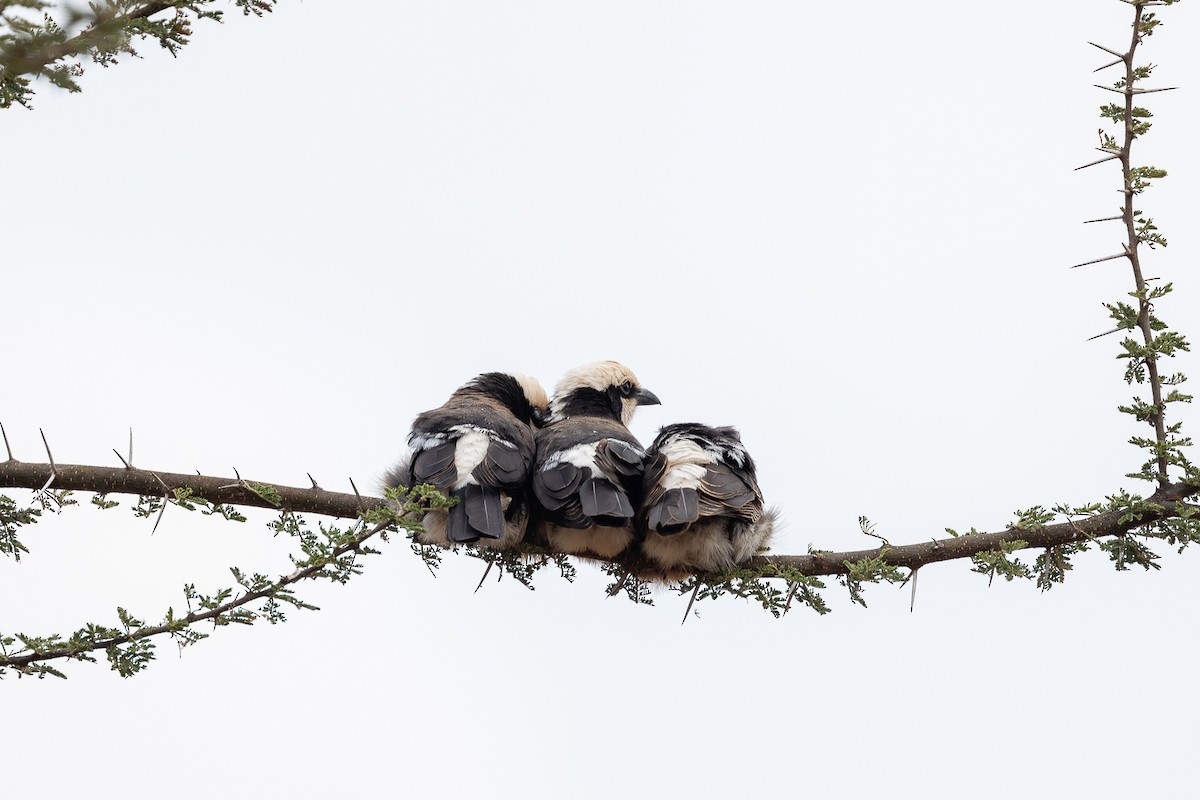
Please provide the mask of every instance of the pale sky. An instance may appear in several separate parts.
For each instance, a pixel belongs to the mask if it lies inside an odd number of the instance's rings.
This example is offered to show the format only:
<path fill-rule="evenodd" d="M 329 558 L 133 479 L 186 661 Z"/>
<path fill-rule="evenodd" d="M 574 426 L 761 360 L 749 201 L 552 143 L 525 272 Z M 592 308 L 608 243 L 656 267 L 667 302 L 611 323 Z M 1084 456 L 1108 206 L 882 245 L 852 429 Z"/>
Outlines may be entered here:
<path fill-rule="evenodd" d="M 20 460 L 44 461 L 37 428 L 44 428 L 58 462 L 114 464 L 132 425 L 138 466 L 304 485 L 310 471 L 325 488 L 369 487 L 396 456 L 413 417 L 483 370 L 524 370 L 551 387 L 566 369 L 603 357 L 623 360 L 664 403 L 640 411 L 632 429 L 645 441 L 676 420 L 737 425 L 785 522 L 776 552 L 871 547 L 855 520 L 866 514 L 893 543 L 925 541 L 947 528 L 997 530 L 1028 506 L 1104 499 L 1139 465 L 1116 346 L 1104 308 L 1133 288 L 1122 261 L 1067 271 L 1068 265 L 1119 251 L 1120 230 L 1079 221 L 1118 213 L 1117 166 L 1071 171 L 1095 157 L 1104 55 L 1085 42 L 1126 45 L 1129 10 L 1115 0 L 922 6 L 909 3 L 520 2 L 284 3 L 268 19 L 197 25 L 195 40 L 176 59 L 145 45 L 142 59 L 87 70 L 79 96 L 43 87 L 34 109 L 2 115 L 4 270 L 0 341 L 8 366 L 0 415 Z M 559 798 L 772 796 L 941 798 L 1182 796 L 1194 787 L 1197 556 L 1157 544 L 1163 571 L 1115 573 L 1101 553 L 1082 556 L 1065 584 L 1043 595 L 1031 582 L 992 585 L 961 561 L 926 568 L 911 615 L 908 588 L 869 587 L 864 611 L 831 580 L 828 617 L 798 607 L 782 621 L 739 599 L 706 604 L 681 628 L 686 599 L 661 591 L 652 609 L 604 596 L 605 576 L 585 565 L 573 586 L 544 573 L 532 593 L 508 578 L 473 594 L 483 564 L 451 556 L 436 579 L 396 540 L 348 586 L 301 587 L 320 612 L 296 612 L 285 626 L 222 629 L 181 656 L 164 640 L 149 671 L 125 681 L 102 664 L 65 664 L 70 680 L 4 680 L 4 794 L 14 796 L 75 784 L 95 797 L 419 797 Z M 0 632 L 67 633 L 88 621 L 115 625 L 117 605 L 157 622 L 191 581 L 203 590 L 229 585 L 228 566 L 281 574 L 287 552 L 257 514 L 240 527 L 170 508 L 156 534 L 125 508 L 101 514 L 86 506 L 43 521 L 23 536 L 29 556 L 0 563 Z M 1146 256 L 1146 270 L 1177 285 L 1159 315 L 1200 337 L 1195 134 L 1200 16 L 1182 2 L 1143 49 L 1161 84 L 1185 87 L 1149 100 L 1157 124 L 1134 157 L 1171 173 L 1139 201 L 1172 244 Z M 1200 374 L 1195 355 L 1172 366 Z"/>

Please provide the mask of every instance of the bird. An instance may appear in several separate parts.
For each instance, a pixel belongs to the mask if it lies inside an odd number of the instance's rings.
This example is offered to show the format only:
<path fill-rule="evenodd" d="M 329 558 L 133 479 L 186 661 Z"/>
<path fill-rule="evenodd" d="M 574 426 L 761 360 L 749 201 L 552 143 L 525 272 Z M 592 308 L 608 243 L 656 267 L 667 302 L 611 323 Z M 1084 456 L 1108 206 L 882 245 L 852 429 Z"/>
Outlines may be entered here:
<path fill-rule="evenodd" d="M 557 385 L 550 401 L 547 425 L 536 432 L 536 461 L 531 483 L 540 530 L 553 552 L 612 559 L 629 548 L 635 537 L 634 522 L 642 478 L 645 450 L 627 427 L 638 406 L 661 404 L 657 395 L 644 388 L 630 369 L 615 361 L 599 361 L 570 370 Z"/>
<path fill-rule="evenodd" d="M 416 536 L 421 542 L 446 547 L 472 543 L 491 548 L 507 548 L 523 540 L 529 519 L 528 484 L 535 451 L 534 428 L 543 422 L 548 411 L 548 395 L 536 379 L 519 373 L 490 372 L 479 375 L 455 391 L 442 406 L 417 415 L 407 440 L 410 452 L 385 474 L 385 482 L 389 487 L 431 484 L 458 503 L 447 510 L 430 510 L 423 518 L 424 531 Z"/>
<path fill-rule="evenodd" d="M 738 430 L 732 427 L 711 427 L 698 423 L 675 423 L 662 428 L 648 450 L 643 480 L 643 500 L 638 517 L 642 553 L 671 580 L 696 571 L 717 572 L 743 564 L 767 545 L 774 532 L 778 516 L 776 509 L 764 510 L 764 499 L 757 481 L 755 464 L 742 442 Z"/>

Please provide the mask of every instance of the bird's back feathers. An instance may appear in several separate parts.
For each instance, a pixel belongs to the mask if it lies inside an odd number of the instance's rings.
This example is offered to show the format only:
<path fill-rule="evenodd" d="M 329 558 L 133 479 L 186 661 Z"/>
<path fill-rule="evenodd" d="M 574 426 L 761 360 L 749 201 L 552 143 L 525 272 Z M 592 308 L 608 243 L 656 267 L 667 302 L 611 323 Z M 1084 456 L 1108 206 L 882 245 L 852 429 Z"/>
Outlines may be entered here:
<path fill-rule="evenodd" d="M 695 423 L 678 423 L 662 429 L 647 453 L 649 461 L 644 477 L 644 498 L 639 515 L 639 526 L 644 535 L 642 552 L 670 574 L 679 570 L 723 571 L 747 560 L 766 545 L 774 530 L 777 513 L 764 511 L 762 494 L 757 482 L 755 467 L 735 428 L 715 428 Z"/>
<path fill-rule="evenodd" d="M 544 393 L 533 379 L 502 373 L 484 373 L 456 391 L 444 405 L 417 415 L 407 442 L 412 454 L 387 473 L 386 480 L 390 486 L 431 484 L 459 502 L 448 510 L 425 515 L 423 541 L 445 545 L 489 540 L 494 546 L 508 547 L 523 537 L 528 517 L 527 484 L 535 447 L 532 425 L 543 418 L 547 401 Z"/>
<path fill-rule="evenodd" d="M 532 489 L 545 527 L 544 534 L 552 548 L 561 552 L 598 555 L 609 559 L 624 551 L 633 540 L 633 524 L 640 487 L 644 451 L 630 432 L 619 421 L 598 417 L 569 417 L 538 431 L 536 462 L 532 478 Z"/>

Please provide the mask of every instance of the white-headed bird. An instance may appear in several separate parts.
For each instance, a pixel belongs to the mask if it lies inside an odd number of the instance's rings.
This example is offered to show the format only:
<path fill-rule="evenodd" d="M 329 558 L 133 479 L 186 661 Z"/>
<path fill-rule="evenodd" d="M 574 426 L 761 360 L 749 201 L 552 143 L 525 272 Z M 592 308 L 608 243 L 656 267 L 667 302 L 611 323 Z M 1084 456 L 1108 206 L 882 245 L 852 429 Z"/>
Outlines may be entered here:
<path fill-rule="evenodd" d="M 638 406 L 660 403 L 653 393 L 643 388 L 631 370 L 615 361 L 601 361 L 569 371 L 559 383 L 550 402 L 549 424 L 536 432 L 536 464 L 532 480 L 533 494 L 549 545 L 556 552 L 612 558 L 626 550 L 635 538 L 634 521 L 641 486 L 645 450 L 626 427 Z"/>
<path fill-rule="evenodd" d="M 664 569 L 668 578 L 678 577 L 680 572 L 717 572 L 745 562 L 766 546 L 773 532 L 778 513 L 773 509 L 764 511 L 763 497 L 757 482 L 754 462 L 742 443 L 738 431 L 731 427 L 710 427 L 696 423 L 678 423 L 662 428 L 647 453 L 648 460 L 644 476 L 644 497 L 638 519 L 643 535 L 642 552 L 655 564 Z"/>
<path fill-rule="evenodd" d="M 407 441 L 411 452 L 384 477 L 389 487 L 430 484 L 459 501 L 453 508 L 428 512 L 423 519 L 424 532 L 417 537 L 425 543 L 447 546 L 469 542 L 496 548 L 507 548 L 523 539 L 529 519 L 528 483 L 535 452 L 534 429 L 547 414 L 548 401 L 546 392 L 535 379 L 516 373 L 492 372 L 482 374 L 455 391 L 443 406 L 418 414 Z"/>

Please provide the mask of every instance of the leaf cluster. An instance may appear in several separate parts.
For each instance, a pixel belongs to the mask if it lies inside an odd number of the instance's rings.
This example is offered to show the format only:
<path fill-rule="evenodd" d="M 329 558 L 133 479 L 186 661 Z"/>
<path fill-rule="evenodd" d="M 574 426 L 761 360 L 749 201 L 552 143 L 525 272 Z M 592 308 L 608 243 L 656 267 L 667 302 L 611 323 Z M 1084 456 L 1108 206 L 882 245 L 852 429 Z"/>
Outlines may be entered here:
<path fill-rule="evenodd" d="M 80 91 L 78 79 L 85 72 L 81 60 L 89 60 L 104 67 L 112 66 L 123 56 L 140 57 L 134 43 L 149 40 L 175 55 L 191 40 L 193 22 L 199 20 L 222 21 L 224 12 L 213 8 L 215 0 L 96 0 L 85 10 L 66 5 L 57 9 L 42 0 L 0 0 L 0 109 L 18 105 L 30 108 L 33 95 L 33 78 L 42 77 L 57 87 L 72 92 Z M 245 15 L 261 16 L 273 10 L 276 0 L 233 0 Z"/>

